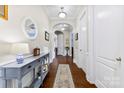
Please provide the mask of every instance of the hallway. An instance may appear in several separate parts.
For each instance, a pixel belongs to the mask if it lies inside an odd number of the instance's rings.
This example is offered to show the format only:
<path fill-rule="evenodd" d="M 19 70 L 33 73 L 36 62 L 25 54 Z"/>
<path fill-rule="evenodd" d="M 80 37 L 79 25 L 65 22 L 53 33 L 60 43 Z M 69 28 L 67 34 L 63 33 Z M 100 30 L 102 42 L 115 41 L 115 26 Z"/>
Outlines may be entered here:
<path fill-rule="evenodd" d="M 74 84 L 76 88 L 96 88 L 94 87 L 103 88 L 119 88 L 124 87 L 124 73 L 123 75 L 124 69 L 124 41 L 123 43 L 124 37 L 124 5 L 119 6 L 113 5 L 98 5 L 100 6 L 94 5 L 34 5 L 30 5 L 32 6 L 27 5 L 23 6 L 9 5 L 1 5 L 2 13 L 6 12 L 7 15 L 0 18 L 0 79 L 0 87 L 15 88 L 35 87 L 40 88 L 38 87 L 49 88 L 53 88 L 56 80 L 56 74 L 59 70 L 58 71 L 59 64 L 67 64 L 69 71 L 69 76 L 73 76 L 70 81 L 73 79 Z M 62 77 L 60 73 L 59 77 Z"/>
<path fill-rule="evenodd" d="M 75 87 L 76 88 L 95 88 L 97 87 L 93 84 L 91 84 L 86 80 L 86 76 L 85 73 L 82 69 L 78 68 L 76 64 L 74 62 L 73 64 L 72 58 L 68 56 L 68 57 L 61 56 L 57 56 L 50 65 L 50 69 L 48 74 L 45 79 L 42 85 L 41 86 L 41 87 L 46 88 L 52 88 L 53 86 L 56 75 L 56 74 L 58 67 L 59 64 L 69 64 L 73 80 Z"/>

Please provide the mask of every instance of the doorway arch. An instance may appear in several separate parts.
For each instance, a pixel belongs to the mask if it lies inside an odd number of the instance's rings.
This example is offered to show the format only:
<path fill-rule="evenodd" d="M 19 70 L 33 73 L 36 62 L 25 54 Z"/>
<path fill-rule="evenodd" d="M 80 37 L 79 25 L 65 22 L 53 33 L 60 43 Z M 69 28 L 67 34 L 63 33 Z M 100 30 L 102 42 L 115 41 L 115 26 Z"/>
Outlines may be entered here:
<path fill-rule="evenodd" d="M 73 40 L 71 39 L 73 39 L 72 35 L 73 27 L 71 24 L 67 23 L 63 23 L 65 22 L 61 23 L 58 23 L 54 25 L 53 25 L 52 29 L 54 34 L 54 42 L 55 44 L 54 45 L 55 55 L 61 55 L 66 56 L 67 54 L 66 48 L 68 47 L 69 48 L 68 53 L 69 56 L 72 56 L 72 49 L 73 45 L 72 47 L 73 43 L 72 45 Z M 60 41 L 56 39 L 60 39 L 61 37 L 61 40 Z M 57 49 L 59 45 L 59 47 L 60 47 L 62 48 Z M 56 42 L 59 41 L 58 43 Z M 62 47 L 63 45 L 63 49 Z M 56 53 L 57 52 L 59 53 Z"/>

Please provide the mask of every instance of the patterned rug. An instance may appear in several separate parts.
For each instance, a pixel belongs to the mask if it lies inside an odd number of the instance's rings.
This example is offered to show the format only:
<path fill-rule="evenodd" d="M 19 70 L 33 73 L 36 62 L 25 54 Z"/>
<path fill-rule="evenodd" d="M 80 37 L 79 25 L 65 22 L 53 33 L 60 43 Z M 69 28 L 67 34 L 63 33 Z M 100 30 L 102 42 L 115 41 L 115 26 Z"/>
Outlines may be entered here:
<path fill-rule="evenodd" d="M 74 88 L 74 85 L 72 77 L 69 66 L 68 64 L 59 64 L 59 65 L 56 76 L 54 84 L 54 88 Z"/>

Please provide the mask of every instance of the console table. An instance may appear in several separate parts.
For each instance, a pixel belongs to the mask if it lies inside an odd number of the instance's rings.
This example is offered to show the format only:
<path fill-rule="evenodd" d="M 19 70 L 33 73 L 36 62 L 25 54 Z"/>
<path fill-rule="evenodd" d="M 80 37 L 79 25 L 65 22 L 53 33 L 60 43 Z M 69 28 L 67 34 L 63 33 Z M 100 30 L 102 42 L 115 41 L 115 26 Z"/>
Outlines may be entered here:
<path fill-rule="evenodd" d="M 27 87 L 40 87 L 40 86 L 42 83 L 44 79 L 48 72 L 50 59 L 49 56 L 49 52 L 43 52 L 39 55 L 41 56 L 34 56 L 26 58 L 25 58 L 23 63 L 21 64 L 17 64 L 17 62 L 16 61 L 2 66 L 1 67 L 2 74 L 1 77 L 3 79 L 4 83 L 3 87 L 4 86 L 6 89 L 7 87 L 7 80 L 17 79 L 18 83 L 18 88 L 22 88 L 22 79 L 25 75 L 31 71 L 33 71 L 33 81 L 31 85 Z M 38 75 L 40 76 L 35 76 L 35 69 L 38 65 L 39 69 Z"/>

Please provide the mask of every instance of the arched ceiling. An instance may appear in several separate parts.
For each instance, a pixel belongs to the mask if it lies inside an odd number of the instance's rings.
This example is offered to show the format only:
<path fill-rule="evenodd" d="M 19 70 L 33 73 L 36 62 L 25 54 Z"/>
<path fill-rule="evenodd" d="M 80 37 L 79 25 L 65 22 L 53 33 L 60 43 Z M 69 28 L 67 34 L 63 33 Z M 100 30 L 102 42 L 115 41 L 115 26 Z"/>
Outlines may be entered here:
<path fill-rule="evenodd" d="M 55 29 L 53 30 L 64 31 L 68 31 L 70 32 L 74 29 L 73 28 L 70 24 L 64 23 L 58 23 L 60 24 L 56 24 L 53 28 Z"/>

